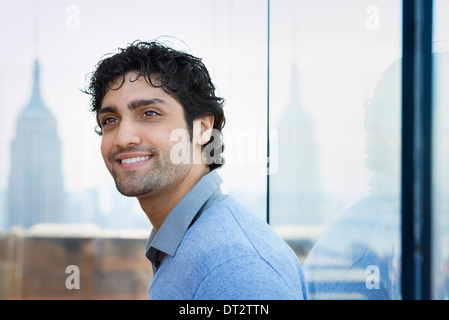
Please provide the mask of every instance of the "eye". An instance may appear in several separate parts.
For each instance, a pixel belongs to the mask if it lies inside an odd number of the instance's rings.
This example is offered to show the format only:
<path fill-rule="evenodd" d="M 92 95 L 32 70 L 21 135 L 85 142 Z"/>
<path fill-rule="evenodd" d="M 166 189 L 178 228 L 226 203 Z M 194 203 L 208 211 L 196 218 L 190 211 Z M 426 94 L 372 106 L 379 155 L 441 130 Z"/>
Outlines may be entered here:
<path fill-rule="evenodd" d="M 111 117 L 105 117 L 102 121 L 102 123 L 101 121 L 102 126 L 106 126 L 110 124 L 116 123 L 119 121 L 115 118 Z"/>
<path fill-rule="evenodd" d="M 149 110 L 145 112 L 144 113 L 142 116 L 143 117 L 153 117 L 159 115 L 157 112 L 150 110 Z"/>

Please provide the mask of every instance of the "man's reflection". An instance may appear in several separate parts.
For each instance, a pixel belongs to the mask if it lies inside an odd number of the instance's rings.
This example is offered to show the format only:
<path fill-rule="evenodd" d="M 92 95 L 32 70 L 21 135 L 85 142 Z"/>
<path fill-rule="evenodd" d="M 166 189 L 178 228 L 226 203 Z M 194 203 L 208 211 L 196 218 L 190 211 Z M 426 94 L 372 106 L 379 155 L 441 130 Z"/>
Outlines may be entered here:
<path fill-rule="evenodd" d="M 308 283 L 309 297 L 313 299 L 395 299 L 400 298 L 400 253 L 401 249 L 400 206 L 401 102 L 401 61 L 396 61 L 387 68 L 376 88 L 373 99 L 366 103 L 366 165 L 373 173 L 370 183 L 370 195 L 353 205 L 327 229 L 308 255 L 304 265 Z M 434 84 L 435 88 L 434 103 L 434 136 L 433 140 L 434 152 L 433 156 L 434 168 L 439 173 L 434 175 L 434 240 L 435 274 L 440 280 L 436 285 L 438 298 L 447 295 L 448 289 L 447 279 L 449 275 L 442 272 L 448 269 L 448 249 L 440 245 L 448 242 L 441 238 L 449 236 L 449 230 L 440 227 L 445 225 L 443 210 L 447 207 L 449 187 L 447 178 L 449 171 L 444 164 L 449 158 L 449 145 L 447 135 L 449 124 L 449 110 L 448 95 L 443 88 L 449 84 L 449 54 L 434 54 Z"/>

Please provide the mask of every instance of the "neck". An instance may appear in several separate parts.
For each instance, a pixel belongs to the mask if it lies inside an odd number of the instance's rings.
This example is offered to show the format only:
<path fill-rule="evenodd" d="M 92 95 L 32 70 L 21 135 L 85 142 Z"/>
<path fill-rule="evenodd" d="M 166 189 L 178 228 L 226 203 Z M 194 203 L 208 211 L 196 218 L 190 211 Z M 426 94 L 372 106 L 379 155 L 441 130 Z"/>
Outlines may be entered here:
<path fill-rule="evenodd" d="M 210 172 L 209 167 L 202 164 L 194 164 L 185 177 L 180 183 L 176 183 L 162 190 L 155 191 L 137 198 L 141 207 L 149 219 L 156 232 L 157 232 L 169 214 L 177 204 L 198 182 L 201 178 Z"/>

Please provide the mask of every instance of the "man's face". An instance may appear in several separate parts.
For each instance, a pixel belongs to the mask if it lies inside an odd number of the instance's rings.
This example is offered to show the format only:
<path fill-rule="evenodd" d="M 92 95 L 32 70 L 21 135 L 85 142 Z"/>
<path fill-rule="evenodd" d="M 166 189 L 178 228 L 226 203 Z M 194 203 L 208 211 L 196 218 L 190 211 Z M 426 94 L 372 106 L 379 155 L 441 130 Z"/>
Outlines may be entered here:
<path fill-rule="evenodd" d="M 187 129 L 182 105 L 172 96 L 168 94 L 161 88 L 156 88 L 148 84 L 145 78 L 141 77 L 136 81 L 136 74 L 131 72 L 126 75 L 124 84 L 118 89 L 119 85 L 113 85 L 104 97 L 98 115 L 103 133 L 101 145 L 101 152 L 106 165 L 114 179 L 118 190 L 124 195 L 137 197 L 162 191 L 169 191 L 177 186 L 187 175 L 190 169 L 191 164 L 173 164 L 170 158 L 170 151 L 175 142 L 170 140 L 171 133 L 176 129 Z"/>

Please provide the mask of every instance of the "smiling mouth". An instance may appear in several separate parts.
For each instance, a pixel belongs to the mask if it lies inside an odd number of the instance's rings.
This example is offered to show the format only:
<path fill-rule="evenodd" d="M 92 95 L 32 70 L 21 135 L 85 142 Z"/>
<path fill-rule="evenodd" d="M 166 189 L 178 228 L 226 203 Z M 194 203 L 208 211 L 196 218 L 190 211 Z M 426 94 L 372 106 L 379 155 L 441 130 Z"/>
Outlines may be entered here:
<path fill-rule="evenodd" d="M 145 161 L 150 159 L 150 156 L 147 156 L 143 157 L 137 157 L 122 159 L 118 161 L 122 164 L 126 164 L 137 163 Z"/>

